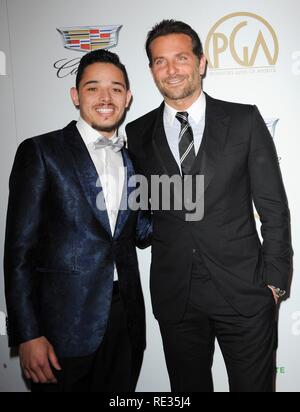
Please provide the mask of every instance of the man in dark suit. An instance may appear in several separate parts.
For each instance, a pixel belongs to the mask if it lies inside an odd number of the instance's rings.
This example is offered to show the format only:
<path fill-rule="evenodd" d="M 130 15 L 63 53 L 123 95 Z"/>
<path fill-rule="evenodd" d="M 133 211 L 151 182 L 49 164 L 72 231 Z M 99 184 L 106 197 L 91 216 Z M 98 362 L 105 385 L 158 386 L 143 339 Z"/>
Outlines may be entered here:
<path fill-rule="evenodd" d="M 127 152 L 124 148 L 124 139 L 116 134 L 132 98 L 126 69 L 116 54 L 98 50 L 85 55 L 80 62 L 75 86 L 71 91 L 72 100 L 80 111 L 80 119 L 71 123 L 63 129 L 26 140 L 18 148 L 10 180 L 10 189 L 5 248 L 5 279 L 10 346 L 19 346 L 20 361 L 26 378 L 33 381 L 32 390 L 38 392 L 71 392 L 134 391 L 140 370 L 145 346 L 145 314 L 135 246 L 147 247 L 151 236 L 151 223 L 145 214 L 131 211 L 127 206 L 128 197 L 135 188 L 128 184 L 135 172 Z"/>
<path fill-rule="evenodd" d="M 202 81 L 206 68 L 206 61 L 198 34 L 186 23 L 167 20 L 156 25 L 148 34 L 146 48 L 154 80 L 165 101 L 160 107 L 131 123 L 127 127 L 129 151 L 137 172 L 146 176 L 150 184 L 154 175 L 181 176 L 183 184 L 192 178 L 195 199 L 195 176 L 204 175 L 204 217 L 197 221 L 187 220 L 188 201 L 181 210 L 159 208 L 153 211 L 153 237 L 151 279 L 151 289 L 154 314 L 159 321 L 172 391 L 213 391 L 211 368 L 213 361 L 214 343 L 217 338 L 225 360 L 231 391 L 272 391 L 274 374 L 273 354 L 276 344 L 275 316 L 278 299 L 287 290 L 292 251 L 290 241 L 289 210 L 273 141 L 256 106 L 236 104 L 213 99 L 202 91 Z M 259 213 L 262 224 L 263 244 L 259 241 L 253 211 L 253 200 Z M 171 198 L 177 198 L 176 186 L 170 189 Z"/>

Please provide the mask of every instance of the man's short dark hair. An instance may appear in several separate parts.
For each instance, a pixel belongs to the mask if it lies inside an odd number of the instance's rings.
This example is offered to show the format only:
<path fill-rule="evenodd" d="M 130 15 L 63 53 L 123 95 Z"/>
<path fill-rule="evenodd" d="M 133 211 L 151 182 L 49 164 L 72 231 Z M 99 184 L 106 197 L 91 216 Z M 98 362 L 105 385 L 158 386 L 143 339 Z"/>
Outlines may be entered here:
<path fill-rule="evenodd" d="M 200 59 L 203 53 L 203 49 L 201 41 L 197 33 L 187 24 L 183 22 L 170 19 L 168 20 L 164 20 L 154 26 L 148 34 L 146 42 L 146 52 L 149 60 L 149 64 L 151 67 L 153 62 L 152 59 L 151 50 L 150 48 L 151 44 L 155 39 L 159 37 L 164 36 L 171 34 L 186 34 L 192 39 L 193 53 Z"/>
<path fill-rule="evenodd" d="M 103 49 L 99 50 L 96 50 L 84 55 L 80 62 L 76 78 L 76 87 L 79 91 L 79 86 L 85 70 L 87 67 L 95 63 L 107 63 L 112 64 L 121 70 L 123 74 L 127 90 L 131 89 L 128 76 L 125 66 L 121 62 L 117 54 L 111 52 Z"/>

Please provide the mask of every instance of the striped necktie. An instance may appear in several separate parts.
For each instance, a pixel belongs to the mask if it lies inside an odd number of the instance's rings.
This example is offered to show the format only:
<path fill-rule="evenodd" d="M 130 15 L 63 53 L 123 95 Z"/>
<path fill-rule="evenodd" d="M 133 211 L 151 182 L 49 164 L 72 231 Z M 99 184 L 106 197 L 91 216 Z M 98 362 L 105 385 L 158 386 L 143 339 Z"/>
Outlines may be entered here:
<path fill-rule="evenodd" d="M 179 150 L 182 174 L 186 175 L 190 172 L 196 157 L 194 145 L 193 132 L 191 127 L 188 121 L 188 112 L 178 112 L 176 115 L 177 120 L 181 123 L 181 129 L 179 139 Z"/>

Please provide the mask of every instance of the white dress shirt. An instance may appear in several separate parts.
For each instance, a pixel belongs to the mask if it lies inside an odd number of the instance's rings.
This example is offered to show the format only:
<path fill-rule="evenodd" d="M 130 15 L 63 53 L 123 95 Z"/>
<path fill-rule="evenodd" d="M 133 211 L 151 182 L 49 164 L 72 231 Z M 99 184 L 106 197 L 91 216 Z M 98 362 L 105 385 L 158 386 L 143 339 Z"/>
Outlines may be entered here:
<path fill-rule="evenodd" d="M 200 96 L 193 104 L 189 109 L 185 110 L 189 115 L 188 120 L 193 132 L 195 152 L 196 156 L 200 148 L 203 137 L 205 126 L 206 100 L 205 92 L 201 92 Z M 181 124 L 177 118 L 176 120 L 176 115 L 178 111 L 165 103 L 164 113 L 163 118 L 165 131 L 168 143 L 174 157 L 181 171 L 180 155 L 179 150 L 179 139 L 181 128 Z"/>
<path fill-rule="evenodd" d="M 110 224 L 112 235 L 114 235 L 124 187 L 125 175 L 124 163 L 121 151 L 116 152 L 110 147 L 94 149 L 94 144 L 101 135 L 99 132 L 94 129 L 80 117 L 79 121 L 77 123 L 77 128 L 86 146 L 98 174 L 101 184 L 106 205 L 106 208 Z M 118 279 L 117 271 L 115 266 L 114 281 Z M 116 134 L 111 138 L 112 139 L 116 138 Z"/>

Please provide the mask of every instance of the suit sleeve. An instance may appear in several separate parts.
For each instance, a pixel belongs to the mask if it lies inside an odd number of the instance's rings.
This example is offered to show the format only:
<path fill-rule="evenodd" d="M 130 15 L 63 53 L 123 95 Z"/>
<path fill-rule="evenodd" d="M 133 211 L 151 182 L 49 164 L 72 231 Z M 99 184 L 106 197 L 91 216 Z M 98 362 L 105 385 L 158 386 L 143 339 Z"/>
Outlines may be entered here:
<path fill-rule="evenodd" d="M 125 129 L 126 131 L 127 141 L 128 151 L 130 155 L 131 158 L 131 160 L 134 155 L 133 147 L 134 147 L 133 141 L 134 139 L 134 134 L 132 131 L 133 128 L 132 128 L 131 124 L 127 124 Z M 134 161 L 134 168 L 136 168 L 136 165 Z"/>
<path fill-rule="evenodd" d="M 153 231 L 152 220 L 151 207 L 149 202 L 148 204 L 148 210 L 140 210 L 138 213 L 137 225 L 136 234 L 136 246 L 141 249 L 144 249 L 152 245 L 152 235 Z M 133 131 L 133 127 L 130 124 L 126 126 L 126 130 L 128 146 L 128 150 L 129 154 L 134 166 L 134 168 L 137 174 L 142 174 L 140 167 L 137 160 L 137 156 L 135 154 L 135 150 L 134 141 L 135 136 L 139 136 L 139 132 Z"/>
<path fill-rule="evenodd" d="M 264 273 L 264 279 L 266 283 L 287 291 L 288 289 L 289 276 L 291 271 L 292 252 L 290 228 L 290 214 L 286 195 L 280 170 L 278 158 L 273 140 L 256 106 L 254 108 L 252 122 L 251 142 L 249 160 L 249 168 L 251 180 L 252 194 L 255 206 L 259 214 L 262 225 L 261 232 L 263 239 Z"/>
<path fill-rule="evenodd" d="M 141 249 L 144 249 L 152 245 L 152 235 L 153 231 L 152 222 L 152 216 L 150 210 L 146 211 L 140 210 L 138 213 L 137 225 L 136 234 L 136 246 Z"/>
<path fill-rule="evenodd" d="M 36 297 L 38 284 L 35 272 L 36 267 L 35 254 L 38 243 L 40 226 L 46 189 L 46 169 L 39 149 L 34 139 L 29 139 L 21 144 L 18 148 L 9 182 L 9 197 L 7 217 L 4 262 L 5 289 L 8 317 L 8 324 L 9 346 L 15 346 L 41 336 L 38 319 L 38 310 Z"/>

